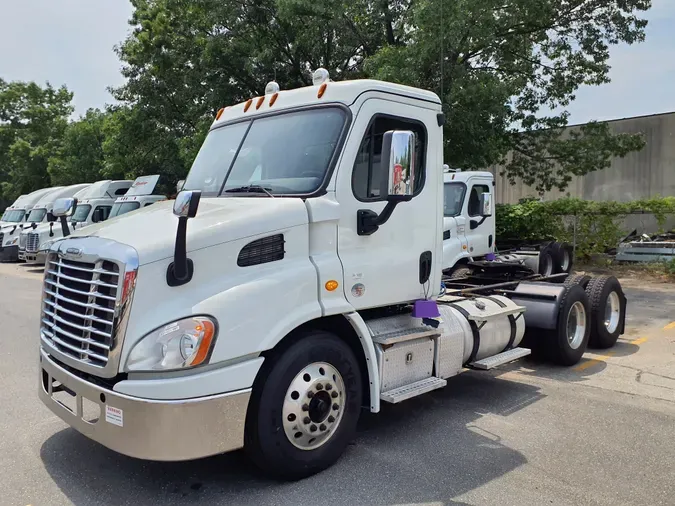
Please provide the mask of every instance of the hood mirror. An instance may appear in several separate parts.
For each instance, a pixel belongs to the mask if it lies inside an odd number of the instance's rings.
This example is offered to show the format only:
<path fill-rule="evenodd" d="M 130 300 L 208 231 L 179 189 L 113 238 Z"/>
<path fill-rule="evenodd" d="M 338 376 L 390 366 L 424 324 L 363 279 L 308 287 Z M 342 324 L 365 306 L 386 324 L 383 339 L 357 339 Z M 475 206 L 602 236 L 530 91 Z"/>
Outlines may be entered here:
<path fill-rule="evenodd" d="M 187 224 L 187 220 L 196 216 L 201 196 L 201 191 L 195 190 L 181 191 L 177 196 L 173 208 L 173 214 L 178 217 L 178 221 L 175 244 L 174 260 L 169 266 L 167 270 L 167 284 L 172 287 L 184 285 L 190 281 L 193 275 L 194 267 L 192 260 L 187 257 L 187 248 L 186 244 Z"/>
<path fill-rule="evenodd" d="M 60 198 L 55 201 L 52 210 L 52 214 L 60 219 L 62 229 L 63 237 L 66 237 L 70 235 L 70 230 L 67 222 L 67 218 L 73 215 L 77 206 L 77 198 Z"/>

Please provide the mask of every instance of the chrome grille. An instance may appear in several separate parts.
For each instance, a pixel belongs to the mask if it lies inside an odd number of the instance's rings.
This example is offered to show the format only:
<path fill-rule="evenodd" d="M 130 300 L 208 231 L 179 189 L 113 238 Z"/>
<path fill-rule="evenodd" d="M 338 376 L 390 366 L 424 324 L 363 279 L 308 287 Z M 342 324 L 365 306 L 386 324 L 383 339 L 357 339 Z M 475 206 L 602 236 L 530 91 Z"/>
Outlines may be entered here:
<path fill-rule="evenodd" d="M 39 233 L 35 232 L 27 233 L 25 249 L 28 252 L 37 252 L 39 247 Z"/>
<path fill-rule="evenodd" d="M 108 362 L 110 352 L 115 346 L 116 315 L 115 308 L 120 281 L 120 269 L 117 263 L 106 260 L 97 260 L 91 263 L 60 258 L 57 254 L 51 253 L 48 258 L 45 270 L 41 332 L 44 338 L 61 353 L 92 366 L 105 367 Z"/>
<path fill-rule="evenodd" d="M 19 247 L 21 250 L 25 250 L 26 246 L 26 244 L 27 234 L 19 233 Z"/>
<path fill-rule="evenodd" d="M 0 232 L 0 247 L 1 247 L 4 240 L 4 233 Z"/>

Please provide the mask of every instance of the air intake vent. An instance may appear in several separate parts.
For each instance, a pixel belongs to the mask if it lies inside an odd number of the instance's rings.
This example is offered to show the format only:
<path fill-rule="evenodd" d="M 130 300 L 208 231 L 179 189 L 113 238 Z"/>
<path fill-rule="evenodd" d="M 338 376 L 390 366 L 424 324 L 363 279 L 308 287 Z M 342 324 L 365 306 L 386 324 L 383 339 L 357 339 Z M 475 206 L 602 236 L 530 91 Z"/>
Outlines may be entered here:
<path fill-rule="evenodd" d="M 277 235 L 266 237 L 252 242 L 245 246 L 239 254 L 237 261 L 238 266 L 243 267 L 256 265 L 281 260 L 284 258 L 284 237 L 282 233 Z"/>

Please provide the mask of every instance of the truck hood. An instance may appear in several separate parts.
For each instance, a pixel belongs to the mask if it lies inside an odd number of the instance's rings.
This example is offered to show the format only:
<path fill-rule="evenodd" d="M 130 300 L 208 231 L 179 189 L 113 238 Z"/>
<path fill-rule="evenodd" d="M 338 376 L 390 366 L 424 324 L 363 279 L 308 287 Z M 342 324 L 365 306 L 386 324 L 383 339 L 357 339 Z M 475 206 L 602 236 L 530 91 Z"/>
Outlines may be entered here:
<path fill-rule="evenodd" d="M 202 198 L 196 217 L 189 220 L 187 227 L 187 248 L 188 252 L 205 248 L 215 245 L 301 225 L 308 223 L 308 214 L 304 201 L 299 198 L 235 197 L 222 197 L 218 198 Z M 70 237 L 84 237 L 93 236 L 110 239 L 134 247 L 138 253 L 140 265 L 156 262 L 173 256 L 178 218 L 173 215 L 173 201 L 164 201 L 74 232 Z"/>

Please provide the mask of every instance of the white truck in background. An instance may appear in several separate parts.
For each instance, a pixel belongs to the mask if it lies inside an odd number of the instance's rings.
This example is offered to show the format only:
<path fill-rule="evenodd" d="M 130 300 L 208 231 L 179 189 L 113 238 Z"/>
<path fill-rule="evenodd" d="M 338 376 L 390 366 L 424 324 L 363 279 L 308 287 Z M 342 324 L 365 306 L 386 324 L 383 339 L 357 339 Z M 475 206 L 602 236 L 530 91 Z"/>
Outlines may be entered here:
<path fill-rule="evenodd" d="M 127 180 L 105 180 L 92 184 L 75 195 L 76 207 L 66 224 L 68 235 L 73 231 L 81 229 L 85 227 L 132 211 L 142 206 L 146 206 L 166 198 L 162 195 L 151 195 L 160 175 L 138 177 L 135 181 Z M 27 245 L 38 245 L 36 249 L 27 247 L 24 256 L 25 262 L 35 264 L 44 265 L 47 252 L 54 242 L 64 237 L 63 226 L 50 222 L 28 231 L 26 241 Z"/>
<path fill-rule="evenodd" d="M 5 211 L 2 216 L 2 222 L 0 222 L 0 262 L 12 262 L 18 260 L 19 245 L 18 245 L 20 233 L 30 211 L 37 202 L 45 195 L 57 189 L 58 188 L 45 188 L 21 196 L 10 206 Z"/>
<path fill-rule="evenodd" d="M 134 184 L 124 196 L 120 197 L 115 201 L 110 214 L 110 218 L 117 217 L 136 210 L 167 199 L 166 195 L 155 195 L 153 192 L 159 179 L 159 175 L 152 175 L 150 176 L 142 176 L 136 179 Z"/>
<path fill-rule="evenodd" d="M 89 182 L 62 187 L 56 187 L 42 196 L 28 213 L 25 224 L 23 225 L 17 242 L 18 246 L 18 261 L 25 261 L 26 257 L 26 251 L 33 251 L 39 244 L 27 243 L 29 232 L 34 230 L 42 223 L 48 224 L 49 229 L 54 226 L 55 217 L 51 214 L 54 203 L 57 199 L 72 197 L 81 191 L 90 186 Z"/>
<path fill-rule="evenodd" d="M 167 461 L 195 459 L 244 447 L 259 467 L 285 478 L 298 479 L 334 464 L 353 437 L 362 407 L 377 414 L 382 402 L 397 403 L 445 386 L 467 367 L 483 371 L 530 354 L 525 342 L 559 364 L 575 364 L 591 340 L 598 346 L 611 346 L 623 331 L 627 301 L 616 278 L 565 276 L 565 283 L 553 283 L 531 271 L 523 279 L 487 285 L 443 276 L 444 227 L 459 231 L 461 216 L 444 214 L 443 115 L 440 99 L 432 92 L 379 81 L 330 82 L 324 69 L 315 72 L 313 86 L 283 92 L 271 82 L 263 96 L 220 110 L 176 200 L 141 209 L 125 218 L 92 225 L 53 245 L 48 254 L 41 309 L 39 395 L 47 407 L 81 433 L 118 452 L 138 458 Z M 525 272 L 519 258 L 492 257 L 489 252 L 482 261 L 473 257 L 473 270 Z M 465 221 L 483 221 L 476 233 L 492 218 L 492 191 L 478 195 L 477 216 L 461 211 Z M 63 220 L 73 212 L 73 199 L 61 199 L 53 212 Z M 478 253 L 479 241 L 458 236 L 458 249 Z"/>
<path fill-rule="evenodd" d="M 133 184 L 131 180 L 103 180 L 86 186 L 74 195 L 77 200 L 77 206 L 75 211 L 68 221 L 67 227 L 73 230 L 106 220 L 109 216 L 116 198 L 126 193 Z M 45 255 L 47 251 L 55 241 L 63 237 L 63 227 L 53 220 L 25 230 L 22 234 L 21 244 L 25 245 L 21 252 L 22 259 L 31 264 L 44 264 Z"/>

